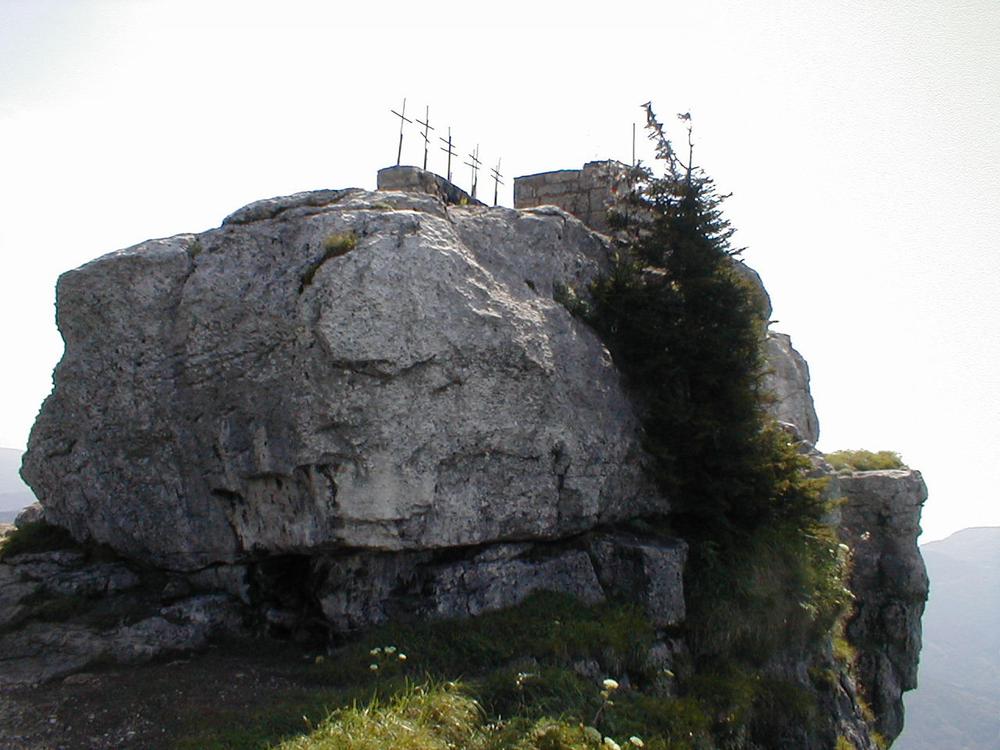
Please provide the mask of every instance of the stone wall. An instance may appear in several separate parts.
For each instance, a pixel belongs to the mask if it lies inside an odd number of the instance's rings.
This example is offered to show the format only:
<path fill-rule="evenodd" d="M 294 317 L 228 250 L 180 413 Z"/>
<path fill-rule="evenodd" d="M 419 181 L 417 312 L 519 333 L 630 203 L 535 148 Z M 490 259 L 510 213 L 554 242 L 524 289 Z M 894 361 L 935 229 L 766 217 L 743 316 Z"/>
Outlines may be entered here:
<path fill-rule="evenodd" d="M 412 166 L 394 166 L 379 170 L 377 177 L 377 189 L 381 191 L 386 190 L 392 190 L 423 193 L 435 196 L 447 204 L 460 205 L 484 205 L 466 192 L 447 180 L 434 173 Z"/>
<path fill-rule="evenodd" d="M 617 160 L 588 162 L 581 170 L 561 170 L 517 177 L 514 182 L 514 207 L 520 209 L 544 205 L 554 205 L 572 214 L 596 231 L 608 233 L 607 210 L 626 185 L 628 166 Z"/>

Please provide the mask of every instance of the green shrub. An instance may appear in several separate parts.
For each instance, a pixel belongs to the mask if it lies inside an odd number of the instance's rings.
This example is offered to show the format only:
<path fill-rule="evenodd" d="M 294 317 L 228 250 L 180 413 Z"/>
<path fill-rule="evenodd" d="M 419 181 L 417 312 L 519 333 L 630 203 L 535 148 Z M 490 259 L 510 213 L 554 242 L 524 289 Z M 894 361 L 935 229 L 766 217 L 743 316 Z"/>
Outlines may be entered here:
<path fill-rule="evenodd" d="M 863 450 L 840 450 L 825 455 L 825 460 L 836 470 L 866 471 L 901 469 L 906 469 L 905 464 L 898 453 L 890 451 L 880 451 L 876 452 Z"/>

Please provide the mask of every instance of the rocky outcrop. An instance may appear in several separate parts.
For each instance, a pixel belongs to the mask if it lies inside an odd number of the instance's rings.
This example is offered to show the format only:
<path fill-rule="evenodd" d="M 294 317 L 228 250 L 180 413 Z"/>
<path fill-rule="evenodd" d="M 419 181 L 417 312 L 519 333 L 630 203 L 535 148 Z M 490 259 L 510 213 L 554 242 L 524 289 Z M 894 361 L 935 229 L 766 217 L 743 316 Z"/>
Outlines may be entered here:
<path fill-rule="evenodd" d="M 815 409 L 809 386 L 809 372 L 807 362 L 792 345 L 789 335 L 771 331 L 767 334 L 766 351 L 768 367 L 764 380 L 765 388 L 773 394 L 774 400 L 771 406 L 771 413 L 780 421 L 794 425 L 802 438 L 812 444 L 817 444 L 819 437 L 819 422 Z"/>
<path fill-rule="evenodd" d="M 610 241 L 558 208 L 546 206 L 520 211 L 469 205 L 423 173 L 390 171 L 379 179 L 422 192 L 327 190 L 259 201 L 234 212 L 216 230 L 141 243 L 62 275 L 58 288 L 58 320 L 67 348 L 33 432 L 22 471 L 44 508 L 24 522 L 61 525 L 80 542 L 110 546 L 118 558 L 69 551 L 16 556 L 0 563 L 0 659 L 8 681 L 52 678 L 108 658 L 127 663 L 202 645 L 216 635 L 242 632 L 245 624 L 295 638 L 343 634 L 400 617 L 466 617 L 517 604 L 537 590 L 561 591 L 591 603 L 611 599 L 639 603 L 664 639 L 685 616 L 683 577 L 687 546 L 628 521 L 669 514 L 669 504 L 647 480 L 640 425 L 606 350 L 596 336 L 553 299 L 561 285 L 581 290 L 610 263 Z M 926 580 L 915 544 L 923 485 L 914 471 L 835 475 L 833 491 L 847 498 L 840 511 L 842 532 L 853 553 L 857 608 L 847 634 L 861 654 L 857 683 L 845 672 L 818 704 L 834 718 L 830 726 L 860 749 L 874 748 L 857 696 L 867 695 L 885 736 L 895 736 L 902 721 L 900 694 L 913 685 Z M 819 435 L 806 363 L 783 334 L 768 335 L 772 411 L 825 470 L 813 446 Z M 808 690 L 813 681 L 802 654 L 790 654 L 774 671 Z M 758 291 L 761 314 L 770 316 L 770 302 L 756 273 L 739 263 L 736 270 Z M 664 662 L 685 651 L 677 638 Z M 825 654 L 830 674 L 841 667 Z"/>
<path fill-rule="evenodd" d="M 170 581 L 154 571 L 142 570 L 124 560 L 94 558 L 79 550 L 57 550 L 48 552 L 14 555 L 0 562 L 0 688 L 47 682 L 101 663 L 135 664 L 168 654 L 201 649 L 214 637 L 239 635 L 245 632 L 246 606 L 235 597 L 210 585 L 197 589 L 187 582 Z"/>
<path fill-rule="evenodd" d="M 915 688 L 921 641 L 921 618 L 928 592 L 928 578 L 917 544 L 921 508 L 927 497 L 927 489 L 919 472 L 911 470 L 889 470 L 841 474 L 834 479 L 835 491 L 844 498 L 841 508 L 840 534 L 851 549 L 852 565 L 850 588 L 855 596 L 855 609 L 847 628 L 847 636 L 858 652 L 857 669 L 860 686 L 876 717 L 876 729 L 888 739 L 894 739 L 902 730 L 904 713 L 902 693 Z"/>
<path fill-rule="evenodd" d="M 477 550 L 456 551 L 436 555 L 428 552 L 367 554 L 317 558 L 311 561 L 311 579 L 326 622 L 338 633 L 380 624 L 394 618 L 463 618 L 516 605 L 536 591 L 554 591 L 569 594 L 590 604 L 612 599 L 632 602 L 643 607 L 656 627 L 662 627 L 683 621 L 685 610 L 682 577 L 687 548 L 681 541 L 648 540 L 622 533 L 600 533 L 551 544 L 526 543 L 493 545 Z M 296 613 L 288 612 L 285 617 L 294 621 Z"/>
<path fill-rule="evenodd" d="M 60 277 L 57 319 L 67 347 L 55 374 L 55 386 L 33 429 L 22 472 L 45 506 L 46 518 L 79 538 L 108 544 L 123 554 L 171 569 L 191 569 L 271 555 L 344 550 L 415 550 L 565 538 L 604 523 L 667 507 L 643 477 L 636 419 L 603 345 L 551 297 L 557 282 L 582 286 L 608 261 L 606 242 L 561 211 L 447 207 L 432 197 L 408 193 L 349 190 L 313 193 L 259 202 L 233 213 L 218 230 L 152 241 L 103 257 Z"/>

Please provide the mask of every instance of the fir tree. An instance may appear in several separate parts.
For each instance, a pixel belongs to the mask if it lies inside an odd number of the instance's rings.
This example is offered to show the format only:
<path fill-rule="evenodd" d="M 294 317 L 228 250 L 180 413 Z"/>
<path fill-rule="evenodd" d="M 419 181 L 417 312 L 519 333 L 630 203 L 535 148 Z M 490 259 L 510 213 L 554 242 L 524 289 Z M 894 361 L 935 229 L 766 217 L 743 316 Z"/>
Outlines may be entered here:
<path fill-rule="evenodd" d="M 822 524 L 825 509 L 820 483 L 807 477 L 808 462 L 798 454 L 789 437 L 767 415 L 762 383 L 766 321 L 755 291 L 736 268 L 738 253 L 731 245 L 733 231 L 720 209 L 724 200 L 710 178 L 695 165 L 690 115 L 680 115 L 689 135 L 686 160 L 679 158 L 648 103 L 646 124 L 664 172 L 660 177 L 640 164 L 629 177 L 633 188 L 613 214 L 619 237 L 618 258 L 609 274 L 595 283 L 584 316 L 600 334 L 627 381 L 642 418 L 645 447 L 653 459 L 655 480 L 671 504 L 668 524 L 692 546 L 686 579 L 690 642 L 696 654 L 706 658 L 735 650 L 752 661 L 764 660 L 780 645 L 825 634 L 847 598 L 840 581 L 836 539 Z M 762 584 L 761 570 L 772 580 Z"/>

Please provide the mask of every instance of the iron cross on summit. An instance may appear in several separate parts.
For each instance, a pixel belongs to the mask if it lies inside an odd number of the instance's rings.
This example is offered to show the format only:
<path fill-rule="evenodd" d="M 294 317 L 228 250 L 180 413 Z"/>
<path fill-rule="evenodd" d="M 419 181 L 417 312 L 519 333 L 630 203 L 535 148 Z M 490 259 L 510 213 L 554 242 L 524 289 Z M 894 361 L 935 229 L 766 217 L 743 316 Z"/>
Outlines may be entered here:
<path fill-rule="evenodd" d="M 429 123 L 429 104 L 425 109 L 425 119 L 423 122 L 416 118 L 416 123 L 424 126 L 423 136 L 424 142 L 424 151 L 423 170 L 427 170 L 428 149 L 429 141 L 429 131 L 435 129 Z"/>
<path fill-rule="evenodd" d="M 404 124 L 413 122 L 405 116 L 406 98 L 404 98 L 401 112 L 397 112 L 394 110 L 390 110 L 392 114 L 400 118 L 400 124 L 399 143 L 397 155 L 397 161 L 396 166 L 400 166 L 401 160 L 401 155 L 403 140 Z M 425 156 L 425 163 L 426 161 L 426 154 Z"/>

